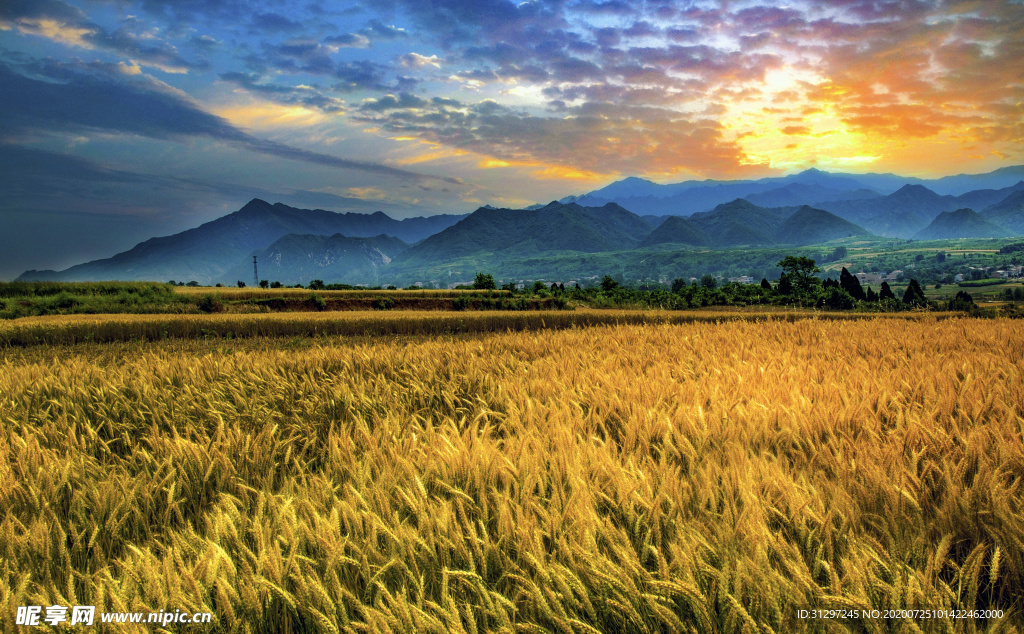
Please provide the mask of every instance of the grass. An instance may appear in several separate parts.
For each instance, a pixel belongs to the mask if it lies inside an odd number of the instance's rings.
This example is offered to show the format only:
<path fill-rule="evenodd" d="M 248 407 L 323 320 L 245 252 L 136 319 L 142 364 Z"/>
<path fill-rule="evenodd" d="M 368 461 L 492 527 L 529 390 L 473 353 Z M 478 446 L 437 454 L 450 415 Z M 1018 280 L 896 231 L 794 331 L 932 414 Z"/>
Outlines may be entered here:
<path fill-rule="evenodd" d="M 1024 337 L 1013 321 L 926 318 L 719 320 L 432 336 L 215 339 L 7 348 L 0 363 L 0 629 L 11 630 L 17 605 L 96 604 L 99 611 L 181 609 L 215 614 L 214 632 L 457 631 L 884 631 L 915 626 L 927 632 L 1021 627 L 1024 578 L 1024 442 Z M 800 620 L 798 609 L 1001 609 L 1003 618 Z"/>

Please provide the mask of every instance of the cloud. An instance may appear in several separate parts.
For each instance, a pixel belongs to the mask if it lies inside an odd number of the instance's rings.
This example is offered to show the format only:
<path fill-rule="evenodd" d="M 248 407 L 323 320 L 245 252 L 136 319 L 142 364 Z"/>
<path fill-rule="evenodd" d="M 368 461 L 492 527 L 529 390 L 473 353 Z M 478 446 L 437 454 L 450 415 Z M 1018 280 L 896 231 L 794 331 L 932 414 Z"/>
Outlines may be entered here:
<path fill-rule="evenodd" d="M 259 95 L 268 100 L 281 104 L 313 108 L 325 113 L 340 114 L 345 112 L 345 104 L 344 100 L 329 95 L 318 86 L 303 85 L 295 86 L 271 83 L 262 83 L 260 74 L 256 74 L 236 72 L 223 73 L 219 76 L 221 80 L 235 84 L 248 92 Z"/>
<path fill-rule="evenodd" d="M 329 36 L 324 39 L 324 43 L 341 48 L 368 48 L 371 44 L 370 39 L 363 34 L 353 33 Z"/>
<path fill-rule="evenodd" d="M 0 136 L 38 132 L 94 130 L 138 135 L 156 139 L 181 140 L 191 137 L 205 137 L 263 154 L 325 166 L 361 171 L 404 179 L 419 180 L 431 177 L 381 164 L 345 159 L 255 137 L 233 126 L 225 120 L 207 112 L 175 90 L 151 78 L 116 75 L 103 66 L 56 65 L 48 75 L 62 83 L 29 78 L 0 63 Z M 37 71 L 51 70 L 46 66 L 40 66 Z"/>
<path fill-rule="evenodd" d="M 279 13 L 273 12 L 255 14 L 251 19 L 251 27 L 257 32 L 293 32 L 303 28 L 301 23 L 293 20 Z"/>
<path fill-rule="evenodd" d="M 419 109 L 427 106 L 429 102 L 409 93 L 401 93 L 399 97 L 392 95 L 386 95 L 378 99 L 368 99 L 360 106 L 360 110 L 367 111 L 383 112 L 387 110 L 404 109 Z"/>
<path fill-rule="evenodd" d="M 21 33 L 39 36 L 71 46 L 89 49 L 101 49 L 116 53 L 150 66 L 170 72 L 184 72 L 209 68 L 205 60 L 189 60 L 180 55 L 174 45 L 154 37 L 149 33 L 139 34 L 140 26 L 134 19 L 125 19 L 119 28 L 110 30 L 90 21 L 81 10 L 60 0 L 5 0 L 0 6 L 0 25 L 15 28 Z"/>
<path fill-rule="evenodd" d="M 440 69 L 441 63 L 445 60 L 439 59 L 437 55 L 425 56 L 413 52 L 399 56 L 399 61 L 402 67 L 407 68 L 415 68 L 432 67 Z"/>

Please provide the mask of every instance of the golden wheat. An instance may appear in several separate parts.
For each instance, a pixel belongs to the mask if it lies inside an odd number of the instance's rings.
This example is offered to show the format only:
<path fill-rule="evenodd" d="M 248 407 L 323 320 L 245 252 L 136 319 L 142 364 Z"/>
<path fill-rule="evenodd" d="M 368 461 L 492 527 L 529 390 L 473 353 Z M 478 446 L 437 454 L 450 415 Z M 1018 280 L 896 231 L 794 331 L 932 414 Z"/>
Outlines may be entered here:
<path fill-rule="evenodd" d="M 834 627 L 882 632 L 912 624 L 862 615 L 869 610 L 1002 610 L 1002 619 L 917 619 L 924 632 L 1021 625 L 1024 581 L 1024 338 L 1014 322 L 924 318 L 883 320 L 774 320 L 639 324 L 382 341 L 323 338 L 293 350 L 286 341 L 155 343 L 108 355 L 96 347 L 9 351 L 0 365 L 0 624 L 9 631 L 18 605 L 95 604 L 99 609 L 212 611 L 218 623 L 204 631 L 270 632 L 393 631 L 818 631 Z M 857 611 L 861 616 L 830 622 L 801 620 L 799 609 Z M 196 323 L 237 323 L 238 316 L 212 316 Z M 345 322 L 303 315 L 306 324 Z"/>

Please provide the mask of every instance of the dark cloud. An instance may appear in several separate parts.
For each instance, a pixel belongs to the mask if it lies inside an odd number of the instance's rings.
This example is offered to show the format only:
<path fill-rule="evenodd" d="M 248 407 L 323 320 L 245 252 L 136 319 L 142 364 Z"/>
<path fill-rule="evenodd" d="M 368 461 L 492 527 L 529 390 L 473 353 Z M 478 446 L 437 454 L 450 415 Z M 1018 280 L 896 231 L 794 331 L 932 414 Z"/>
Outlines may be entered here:
<path fill-rule="evenodd" d="M 200 70 L 208 68 L 206 60 L 190 60 L 181 56 L 172 44 L 152 37 L 148 34 L 143 36 L 138 33 L 145 28 L 134 19 L 126 17 L 117 29 L 110 30 L 88 20 L 86 15 L 79 9 L 60 0 L 6 0 L 0 4 L 0 22 L 17 27 L 23 31 L 56 38 L 75 45 L 106 50 L 119 54 L 139 62 L 171 70 Z M 44 20 L 54 22 L 60 28 L 55 32 L 42 26 Z"/>
<path fill-rule="evenodd" d="M 619 16 L 632 15 L 637 12 L 637 5 L 619 0 L 607 0 L 602 2 L 598 2 L 591 0 L 586 0 L 572 6 L 572 10 L 583 13 L 592 14 L 617 15 Z"/>
<path fill-rule="evenodd" d="M 273 102 L 289 105 L 298 105 L 317 109 L 326 113 L 341 113 L 345 111 L 345 105 L 343 100 L 326 94 L 320 87 L 307 85 L 295 86 L 261 82 L 261 75 L 253 73 L 230 72 L 223 73 L 219 76 L 222 81 L 230 82 L 243 88 L 250 93 L 258 94 Z"/>
<path fill-rule="evenodd" d="M 299 22 L 293 20 L 279 13 L 273 12 L 255 14 L 251 20 L 251 26 L 258 32 L 293 32 L 302 29 L 303 25 Z"/>
<path fill-rule="evenodd" d="M 354 33 L 349 33 L 345 34 L 328 36 L 324 39 L 324 43 L 340 47 L 351 48 L 366 48 L 370 45 L 370 41 L 365 35 Z"/>
<path fill-rule="evenodd" d="M 389 25 L 377 19 L 373 19 L 368 22 L 367 27 L 360 32 L 377 40 L 393 40 L 408 37 L 408 33 L 403 29 L 393 25 Z"/>
<path fill-rule="evenodd" d="M 224 119 L 206 112 L 177 92 L 152 80 L 124 78 L 111 74 L 105 76 L 94 67 L 91 72 L 80 72 L 72 65 L 58 65 L 50 78 L 65 80 L 61 83 L 29 78 L 0 63 L 0 137 L 35 132 L 96 130 L 132 134 L 159 139 L 180 140 L 191 137 L 206 137 L 259 153 L 331 167 L 363 171 L 386 176 L 417 180 L 429 177 L 412 172 L 380 164 L 345 159 L 257 138 L 233 126 Z"/>

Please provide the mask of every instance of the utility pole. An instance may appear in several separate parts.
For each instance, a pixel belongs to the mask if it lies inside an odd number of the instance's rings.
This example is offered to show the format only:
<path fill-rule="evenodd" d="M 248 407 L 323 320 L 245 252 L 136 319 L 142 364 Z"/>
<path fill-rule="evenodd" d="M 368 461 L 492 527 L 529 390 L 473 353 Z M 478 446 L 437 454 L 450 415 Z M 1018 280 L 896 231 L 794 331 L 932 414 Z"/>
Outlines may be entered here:
<path fill-rule="evenodd" d="M 259 280 L 257 264 L 257 257 L 254 253 L 253 257 L 254 271 L 254 288 L 259 288 Z"/>

